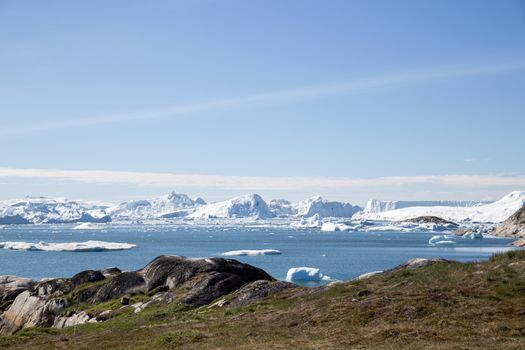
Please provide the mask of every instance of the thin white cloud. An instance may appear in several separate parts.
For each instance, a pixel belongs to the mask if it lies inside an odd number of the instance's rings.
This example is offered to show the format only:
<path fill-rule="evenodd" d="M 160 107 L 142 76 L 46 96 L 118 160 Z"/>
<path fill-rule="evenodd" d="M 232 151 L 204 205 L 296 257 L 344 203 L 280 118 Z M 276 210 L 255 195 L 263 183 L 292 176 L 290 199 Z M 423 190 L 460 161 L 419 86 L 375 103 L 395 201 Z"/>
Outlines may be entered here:
<path fill-rule="evenodd" d="M 158 108 L 132 112 L 93 116 L 82 118 L 64 118 L 59 120 L 36 123 L 30 125 L 10 126 L 4 125 L 0 131 L 0 136 L 14 136 L 37 132 L 42 132 L 51 130 L 138 120 L 146 120 L 164 118 L 173 118 L 195 113 L 262 104 L 289 102 L 311 98 L 318 98 L 327 96 L 349 94 L 362 91 L 395 86 L 417 84 L 442 80 L 463 78 L 509 72 L 525 69 L 525 63 L 521 61 L 517 63 L 508 63 L 462 67 L 436 67 L 360 79 L 340 83 L 289 89 L 257 94 L 247 95 L 231 98 L 224 98 L 197 102 L 162 108 Z"/>
<path fill-rule="evenodd" d="M 184 175 L 180 174 L 90 170 L 34 169 L 6 168 L 0 168 L 0 178 L 5 183 L 10 183 L 6 180 L 25 179 L 54 181 L 58 183 L 103 184 L 115 184 L 148 187 L 192 188 L 215 189 L 230 189 L 250 191 L 267 190 L 281 191 L 286 190 L 336 189 L 347 190 L 380 187 L 389 187 L 419 185 L 428 186 L 443 186 L 467 188 L 478 188 L 511 187 L 515 189 L 525 188 L 525 176 L 514 176 L 510 177 L 500 176 L 451 175 L 435 176 L 407 176 L 368 178 L 334 177 L 309 177 L 305 176 L 291 177 L 234 176 L 200 175 Z"/>

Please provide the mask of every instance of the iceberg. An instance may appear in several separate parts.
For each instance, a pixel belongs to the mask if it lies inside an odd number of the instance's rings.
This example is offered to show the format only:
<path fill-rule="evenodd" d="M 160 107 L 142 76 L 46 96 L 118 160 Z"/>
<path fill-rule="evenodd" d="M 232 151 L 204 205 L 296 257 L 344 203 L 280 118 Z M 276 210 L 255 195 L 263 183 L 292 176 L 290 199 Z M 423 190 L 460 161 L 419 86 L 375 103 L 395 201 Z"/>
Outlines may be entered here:
<path fill-rule="evenodd" d="M 0 202 L 0 225 L 19 224 L 49 224 L 72 223 L 82 223 L 86 222 L 99 223 L 106 223 L 112 221 L 105 211 L 109 207 L 106 204 L 94 202 L 73 201 L 63 198 L 27 197 L 22 199 L 13 199 Z"/>
<path fill-rule="evenodd" d="M 358 206 L 353 206 L 352 204 L 344 202 L 337 202 L 335 201 L 331 202 L 324 199 L 320 196 L 316 196 L 292 205 L 297 216 L 308 217 L 316 215 L 323 217 L 352 217 L 356 213 L 362 210 L 362 208 Z"/>
<path fill-rule="evenodd" d="M 258 194 L 242 195 L 226 201 L 204 205 L 195 211 L 187 216 L 188 218 L 199 219 L 228 218 L 254 218 L 263 219 L 272 218 L 276 215 L 272 212 L 271 212 L 266 203 Z"/>
<path fill-rule="evenodd" d="M 126 250 L 136 247 L 136 244 L 108 242 L 91 240 L 84 242 L 51 243 L 42 241 L 37 243 L 25 242 L 0 242 L 0 248 L 11 250 L 41 251 L 52 251 L 59 252 L 57 251 L 72 252 L 98 252 L 103 251 Z"/>
<path fill-rule="evenodd" d="M 286 280 L 291 281 L 300 281 L 305 282 L 312 281 L 317 282 L 324 281 L 328 281 L 332 279 L 328 276 L 324 275 L 320 273 L 320 269 L 311 267 L 295 267 L 289 269 L 287 273 Z"/>
<path fill-rule="evenodd" d="M 282 254 L 281 251 L 272 249 L 263 249 L 261 250 L 240 250 L 230 251 L 222 253 L 223 256 L 252 256 L 271 255 L 278 255 Z"/>
<path fill-rule="evenodd" d="M 184 216 L 188 214 L 187 210 L 196 208 L 204 205 L 207 203 L 201 198 L 191 199 L 188 195 L 173 192 L 158 198 L 128 201 L 120 204 L 107 210 L 108 214 L 113 218 L 120 220 L 134 220 L 166 218 Z"/>
<path fill-rule="evenodd" d="M 339 223 L 325 222 L 321 227 L 321 231 L 328 232 L 347 231 L 349 231 L 353 229 L 352 227 L 343 223 Z"/>
<path fill-rule="evenodd" d="M 455 207 L 475 207 L 491 203 L 487 201 L 468 201 L 460 200 L 438 201 L 383 201 L 375 199 L 370 199 L 367 203 L 363 211 L 363 212 L 368 213 L 379 213 L 399 209 L 413 207 L 432 207 L 436 206 Z"/>
<path fill-rule="evenodd" d="M 103 228 L 102 226 L 97 225 L 90 223 L 83 223 L 72 228 L 75 230 L 99 230 Z"/>
<path fill-rule="evenodd" d="M 455 237 L 456 236 L 444 235 L 435 235 L 429 239 L 428 244 L 431 245 L 444 245 L 453 244 L 457 243 L 453 240 Z"/>
<path fill-rule="evenodd" d="M 521 208 L 525 206 L 525 192 L 514 191 L 495 202 L 487 204 L 475 206 L 460 206 L 424 206 L 410 207 L 379 212 L 363 212 L 356 214 L 356 218 L 358 217 L 363 219 L 383 221 L 402 221 L 425 216 L 433 216 L 455 222 L 499 223 L 505 220 L 516 212 Z"/>

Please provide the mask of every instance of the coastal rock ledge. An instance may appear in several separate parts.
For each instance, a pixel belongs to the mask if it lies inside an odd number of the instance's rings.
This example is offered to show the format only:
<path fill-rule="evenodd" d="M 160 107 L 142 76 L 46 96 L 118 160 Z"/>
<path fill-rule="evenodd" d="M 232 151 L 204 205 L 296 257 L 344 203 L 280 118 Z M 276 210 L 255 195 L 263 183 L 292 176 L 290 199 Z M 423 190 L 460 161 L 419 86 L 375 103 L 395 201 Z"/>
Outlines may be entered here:
<path fill-rule="evenodd" d="M 81 272 L 69 279 L 61 278 L 36 282 L 26 279 L 9 276 L 0 276 L 0 334 L 12 334 L 23 328 L 36 327 L 51 327 L 60 328 L 80 324 L 107 320 L 117 313 L 128 312 L 140 312 L 152 303 L 163 304 L 177 302 L 197 307 L 209 304 L 220 297 L 227 296 L 232 305 L 241 304 L 263 297 L 286 288 L 301 288 L 292 284 L 277 281 L 261 269 L 232 259 L 216 258 L 193 259 L 179 256 L 159 256 L 138 271 L 122 272 L 115 268 L 98 271 L 90 270 Z"/>

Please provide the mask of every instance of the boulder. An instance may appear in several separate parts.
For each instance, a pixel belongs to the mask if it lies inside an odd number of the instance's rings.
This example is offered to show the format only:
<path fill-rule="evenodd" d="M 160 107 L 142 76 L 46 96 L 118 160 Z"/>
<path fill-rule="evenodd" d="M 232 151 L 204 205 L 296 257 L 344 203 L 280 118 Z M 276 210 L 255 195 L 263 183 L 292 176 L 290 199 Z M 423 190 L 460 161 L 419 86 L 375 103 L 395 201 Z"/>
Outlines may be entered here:
<path fill-rule="evenodd" d="M 144 279 L 140 273 L 136 272 L 123 272 L 100 286 L 94 286 L 93 291 L 93 296 L 89 299 L 93 303 L 100 303 L 115 298 L 121 297 L 125 295 L 146 291 L 146 284 Z"/>
<path fill-rule="evenodd" d="M 88 270 L 78 273 L 71 278 L 71 282 L 75 287 L 81 285 L 81 284 L 97 282 L 105 279 L 105 276 L 99 271 L 91 270 Z"/>
<path fill-rule="evenodd" d="M 523 238 L 521 239 L 519 239 L 513 242 L 512 245 L 518 247 L 525 247 L 525 239 Z"/>
<path fill-rule="evenodd" d="M 65 306 L 65 301 L 62 299 L 48 299 L 42 296 L 33 295 L 28 291 L 24 291 L 16 297 L 13 303 L 9 308 L 2 316 L 2 321 L 0 324 L 0 334 L 11 334 L 23 328 L 36 327 L 51 327 L 55 321 L 55 317 L 61 313 Z"/>
<path fill-rule="evenodd" d="M 123 272 L 119 269 L 115 267 L 109 267 L 111 268 L 107 268 L 99 271 L 107 278 L 110 277 L 113 277 Z"/>
<path fill-rule="evenodd" d="M 452 263 L 455 261 L 443 259 L 433 259 L 417 258 L 413 258 L 415 259 L 411 259 L 405 263 L 393 269 L 394 270 L 400 270 L 413 269 L 420 268 L 431 265 L 439 263 L 443 263 L 445 262 Z"/>
<path fill-rule="evenodd" d="M 0 276 L 0 312 L 2 312 L 8 308 L 12 303 L 18 295 L 25 291 L 30 289 L 34 286 L 36 282 L 30 279 L 26 278 L 21 278 L 13 276 Z"/>

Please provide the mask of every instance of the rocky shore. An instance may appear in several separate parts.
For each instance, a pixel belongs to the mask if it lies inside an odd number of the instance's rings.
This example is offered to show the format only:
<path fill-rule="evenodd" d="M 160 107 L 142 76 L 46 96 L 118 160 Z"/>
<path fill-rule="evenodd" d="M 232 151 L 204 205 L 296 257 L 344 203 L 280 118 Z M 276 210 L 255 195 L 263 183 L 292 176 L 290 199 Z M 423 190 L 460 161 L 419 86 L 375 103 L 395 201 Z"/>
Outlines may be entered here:
<path fill-rule="evenodd" d="M 300 288 L 290 283 L 277 281 L 261 269 L 231 259 L 213 258 L 193 259 L 177 256 L 159 256 L 138 271 L 123 272 L 116 268 L 112 268 L 99 271 L 89 270 L 81 272 L 68 279 L 63 278 L 51 279 L 37 282 L 29 279 L 10 276 L 0 276 L 0 334 L 13 334 L 21 329 L 33 327 L 50 328 L 61 328 L 86 323 L 104 322 L 120 312 L 131 311 L 137 314 L 153 303 L 166 304 L 177 302 L 195 307 L 207 305 L 221 297 L 232 294 L 227 303 L 233 305 L 246 305 L 256 300 L 287 288 Z"/>

